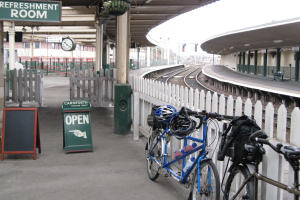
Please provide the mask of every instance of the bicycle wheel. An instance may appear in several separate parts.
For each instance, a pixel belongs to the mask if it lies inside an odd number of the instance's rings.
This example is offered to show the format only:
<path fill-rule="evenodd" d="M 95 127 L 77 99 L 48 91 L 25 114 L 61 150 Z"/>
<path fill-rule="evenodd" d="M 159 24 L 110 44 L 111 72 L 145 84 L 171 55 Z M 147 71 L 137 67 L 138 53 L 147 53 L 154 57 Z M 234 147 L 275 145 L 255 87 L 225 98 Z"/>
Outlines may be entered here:
<path fill-rule="evenodd" d="M 158 135 L 154 136 L 154 134 L 151 134 L 150 139 L 149 137 L 148 142 L 146 148 L 146 156 L 147 168 L 147 172 L 149 179 L 153 181 L 157 179 L 159 175 L 159 166 L 154 160 L 150 158 L 150 152 L 153 147 L 156 143 Z M 152 151 L 151 154 L 151 156 L 155 157 L 158 161 L 160 159 L 161 151 L 162 150 L 161 146 L 161 142 L 159 141 L 158 143 Z"/>
<path fill-rule="evenodd" d="M 197 168 L 196 168 L 193 179 L 192 188 L 191 192 L 189 196 L 189 200 L 219 200 L 220 198 L 220 184 L 219 175 L 216 167 L 214 163 L 210 160 L 206 160 L 206 161 L 201 162 L 200 177 L 200 193 L 198 190 L 198 181 Z"/>
<path fill-rule="evenodd" d="M 230 200 L 236 193 L 246 178 L 250 176 L 249 170 L 246 167 L 238 165 L 235 165 L 231 170 L 226 182 L 225 187 L 224 196 L 224 200 Z M 254 192 L 254 181 L 255 180 L 251 179 L 249 181 L 235 199 L 238 200 L 254 200 L 255 195 Z"/>

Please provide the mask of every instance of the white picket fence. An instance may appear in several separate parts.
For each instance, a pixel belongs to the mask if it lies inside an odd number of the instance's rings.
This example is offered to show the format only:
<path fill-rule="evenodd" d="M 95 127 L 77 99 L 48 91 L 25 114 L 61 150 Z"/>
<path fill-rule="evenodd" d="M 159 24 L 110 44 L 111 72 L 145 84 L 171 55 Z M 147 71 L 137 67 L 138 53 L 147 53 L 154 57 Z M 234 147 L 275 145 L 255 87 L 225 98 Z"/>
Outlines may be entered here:
<path fill-rule="evenodd" d="M 112 69 L 100 70 L 100 75 L 90 69 L 82 70 L 77 68 L 72 71 L 70 78 L 70 100 L 89 100 L 94 107 L 105 106 L 112 105 L 114 101 L 114 85 L 116 82 L 116 70 Z"/>
<path fill-rule="evenodd" d="M 253 116 L 259 126 L 268 134 L 269 138 L 273 143 L 280 142 L 284 144 L 289 143 L 293 145 L 300 146 L 300 112 L 299 108 L 295 108 L 292 112 L 290 118 L 290 128 L 287 128 L 288 121 L 287 110 L 285 106 L 281 104 L 276 113 L 272 103 L 268 103 L 264 109 L 260 100 L 254 103 L 249 99 L 243 102 L 241 96 L 235 99 L 231 96 L 226 97 L 222 94 L 200 91 L 173 84 L 167 84 L 140 77 L 132 76 L 130 80 L 133 90 L 133 122 L 134 140 L 139 140 L 140 133 L 148 137 L 150 129 L 147 124 L 147 116 L 151 111 L 152 105 L 160 105 L 171 104 L 178 108 L 185 106 L 193 110 L 199 111 L 204 110 L 221 114 L 236 116 L 240 116 L 244 114 L 248 116 Z M 261 172 L 268 177 L 290 185 L 293 183 L 293 170 L 281 155 L 279 155 L 265 145 L 266 152 L 261 167 Z M 259 184 L 260 191 L 259 194 L 261 200 L 274 200 L 293 199 L 293 196 L 282 190 L 267 184 Z M 225 162 L 216 161 L 216 152 L 213 158 L 219 170 L 220 177 L 223 177 L 225 167 Z M 172 148 L 171 152 L 175 152 L 176 148 L 181 148 L 180 142 L 173 138 L 171 146 Z M 215 133 L 211 127 L 208 134 Z"/>

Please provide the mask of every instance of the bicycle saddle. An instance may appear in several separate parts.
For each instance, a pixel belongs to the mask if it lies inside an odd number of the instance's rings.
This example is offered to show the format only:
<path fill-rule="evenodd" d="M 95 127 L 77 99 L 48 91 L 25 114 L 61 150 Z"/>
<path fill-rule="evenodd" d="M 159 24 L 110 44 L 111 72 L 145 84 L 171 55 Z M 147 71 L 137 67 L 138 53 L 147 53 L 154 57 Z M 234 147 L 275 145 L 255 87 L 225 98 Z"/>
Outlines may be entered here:
<path fill-rule="evenodd" d="M 284 146 L 282 152 L 290 159 L 300 159 L 300 147 L 292 146 Z"/>

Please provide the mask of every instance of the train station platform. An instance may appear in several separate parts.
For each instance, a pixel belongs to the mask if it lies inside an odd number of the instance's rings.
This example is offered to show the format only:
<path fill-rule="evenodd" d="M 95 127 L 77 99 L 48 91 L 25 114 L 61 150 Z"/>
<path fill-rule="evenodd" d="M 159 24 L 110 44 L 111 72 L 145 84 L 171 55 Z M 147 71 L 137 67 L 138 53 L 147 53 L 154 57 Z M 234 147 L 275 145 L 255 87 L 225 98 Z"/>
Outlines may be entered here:
<path fill-rule="evenodd" d="M 170 70 L 168 69 L 175 68 L 183 65 L 177 64 L 175 65 L 168 65 L 158 66 L 152 67 L 142 68 L 135 70 L 130 71 L 130 74 L 136 76 L 143 78 L 143 77 L 149 73 L 157 71 L 166 70 Z"/>
<path fill-rule="evenodd" d="M 0 198 L 3 200 L 13 200 L 17 199 L 28 200 L 49 200 L 58 199 L 71 200 L 78 199 L 82 200 L 86 199 L 93 200 L 114 200 L 118 199 L 129 200 L 155 200 L 153 199 L 179 200 L 186 199 L 188 195 L 186 189 L 171 180 L 163 177 L 154 182 L 150 181 L 147 176 L 143 141 L 133 141 L 132 134 L 124 136 L 114 134 L 113 129 L 113 108 L 94 108 L 91 115 L 94 152 L 82 153 L 64 154 L 62 132 L 63 134 L 61 107 L 61 103 L 69 98 L 69 79 L 64 77 L 45 77 L 44 84 L 45 102 L 45 107 L 39 109 L 39 115 L 42 153 L 38 155 L 37 160 L 32 160 L 32 156 L 17 155 L 6 157 L 4 161 L 0 161 Z"/>
<path fill-rule="evenodd" d="M 263 78 L 255 77 L 237 72 L 230 69 L 224 66 L 219 65 L 216 65 L 212 66 L 206 66 L 203 70 L 203 74 L 219 81 L 245 87 L 253 89 L 267 91 L 265 92 L 275 93 L 288 96 L 300 98 L 300 84 L 298 83 L 289 81 L 271 80 Z"/>

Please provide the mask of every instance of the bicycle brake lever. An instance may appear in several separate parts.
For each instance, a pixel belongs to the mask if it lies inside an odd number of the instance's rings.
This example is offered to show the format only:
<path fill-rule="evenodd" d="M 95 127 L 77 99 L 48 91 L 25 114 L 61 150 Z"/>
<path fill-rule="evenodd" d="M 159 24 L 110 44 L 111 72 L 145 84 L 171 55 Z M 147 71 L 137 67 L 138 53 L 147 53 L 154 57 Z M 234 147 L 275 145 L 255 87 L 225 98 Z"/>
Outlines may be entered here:
<path fill-rule="evenodd" d="M 282 150 L 281 149 L 283 146 L 283 144 L 279 143 L 276 145 L 276 148 L 278 152 Z"/>

